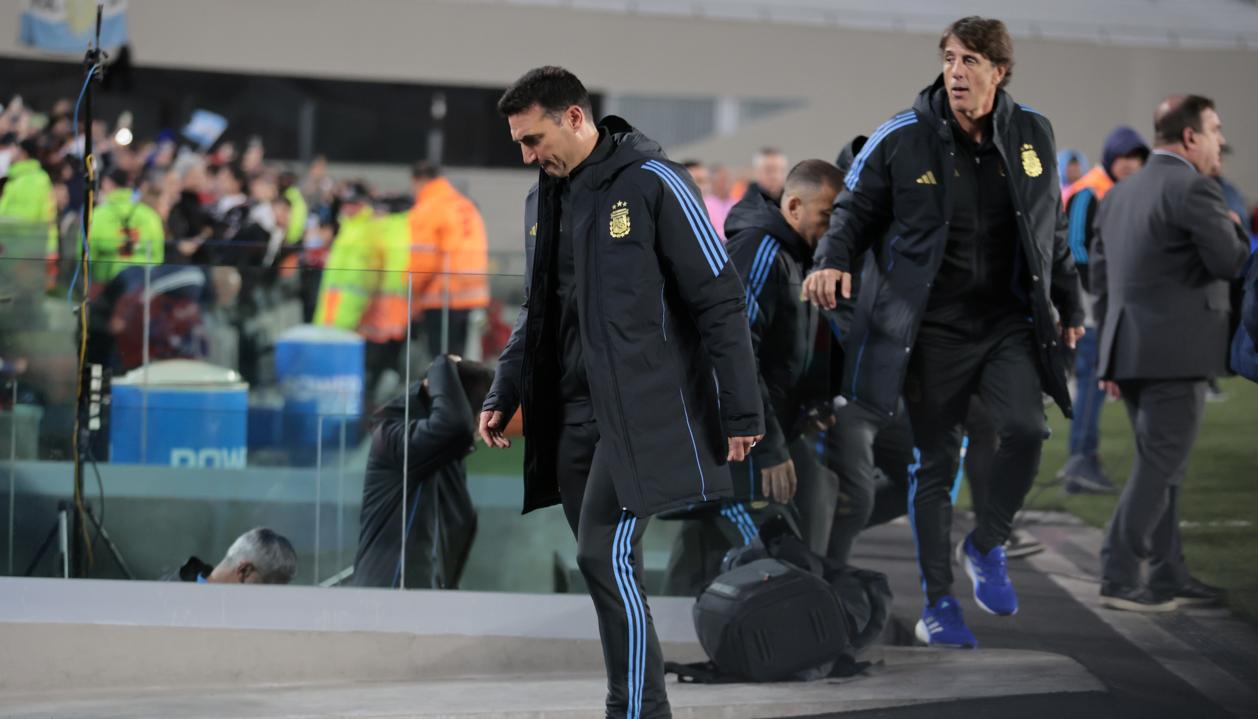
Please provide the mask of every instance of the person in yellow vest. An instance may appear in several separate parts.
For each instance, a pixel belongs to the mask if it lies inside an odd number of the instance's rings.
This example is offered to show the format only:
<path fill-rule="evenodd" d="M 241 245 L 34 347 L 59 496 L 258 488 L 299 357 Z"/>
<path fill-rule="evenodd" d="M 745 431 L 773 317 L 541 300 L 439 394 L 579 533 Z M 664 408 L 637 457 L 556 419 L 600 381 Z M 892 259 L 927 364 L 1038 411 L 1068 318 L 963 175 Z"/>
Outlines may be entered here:
<path fill-rule="evenodd" d="M 413 321 L 421 322 L 431 357 L 447 351 L 462 353 L 466 344 L 470 311 L 487 307 L 489 302 L 487 239 L 482 218 L 474 203 L 456 190 L 435 165 L 421 161 L 412 168 L 412 184 L 416 203 L 409 213 L 412 237 L 410 268 L 413 275 Z M 443 308 L 448 303 L 447 332 L 443 333 Z"/>
<path fill-rule="evenodd" d="M 55 262 L 59 253 L 54 192 L 51 180 L 37 158 L 37 144 L 33 137 L 17 143 L 8 172 L 8 179 L 0 196 L 0 217 L 28 225 L 46 224 L 47 239 L 44 249 L 44 256 Z"/>
<path fill-rule="evenodd" d="M 309 213 L 307 202 L 297 185 L 298 181 L 297 175 L 289 170 L 280 174 L 278 180 L 279 194 L 287 200 L 291 209 L 286 227 L 285 238 L 287 246 L 299 246 L 304 236 Z"/>
<path fill-rule="evenodd" d="M 373 285 L 368 306 L 359 325 L 358 332 L 366 339 L 365 358 L 365 386 L 369 402 L 373 399 L 376 387 L 385 369 L 398 369 L 409 320 L 406 291 L 410 257 L 411 231 L 407 210 L 411 204 L 408 197 L 386 199 L 377 205 L 376 216 L 371 229 L 371 265 L 373 269 Z"/>
<path fill-rule="evenodd" d="M 321 281 L 319 298 L 313 324 L 337 327 L 356 332 L 370 302 L 373 285 L 371 234 L 374 217 L 368 188 L 361 183 L 352 183 L 342 195 L 339 216 L 339 227 L 327 257 Z"/>
<path fill-rule="evenodd" d="M 90 274 L 93 283 L 107 283 L 128 266 L 159 263 L 164 262 L 165 232 L 162 219 L 154 209 L 136 200 L 124 170 L 113 170 L 102 181 L 103 200 L 93 212 L 88 235 L 90 253 Z"/>

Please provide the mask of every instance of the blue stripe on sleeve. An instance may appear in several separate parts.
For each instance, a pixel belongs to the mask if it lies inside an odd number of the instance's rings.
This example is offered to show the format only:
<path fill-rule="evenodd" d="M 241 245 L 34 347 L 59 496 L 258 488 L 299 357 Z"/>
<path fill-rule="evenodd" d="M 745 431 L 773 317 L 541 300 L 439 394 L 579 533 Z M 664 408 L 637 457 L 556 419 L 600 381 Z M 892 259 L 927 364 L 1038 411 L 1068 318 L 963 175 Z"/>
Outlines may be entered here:
<path fill-rule="evenodd" d="M 845 184 L 849 190 L 854 190 L 859 181 L 859 176 L 871 153 L 884 138 L 897 129 L 917 122 L 916 114 L 911 110 L 894 117 L 880 126 L 870 138 L 855 159 L 851 168 L 845 179 Z"/>
<path fill-rule="evenodd" d="M 758 300 L 771 269 L 780 245 L 771 235 L 766 235 L 762 240 L 757 257 L 757 261 L 749 276 L 747 292 L 750 299 L 748 313 L 749 324 L 754 322 L 759 312 L 759 305 Z"/>
<path fill-rule="evenodd" d="M 670 168 L 656 160 L 649 160 L 642 167 L 659 176 L 672 191 L 681 205 L 695 235 L 715 275 L 719 275 L 720 270 L 729 260 L 718 234 L 713 227 L 705 209 L 699 203 L 683 180 Z"/>
<path fill-rule="evenodd" d="M 754 283 L 753 281 L 767 251 L 767 247 L 763 240 L 759 246 L 753 262 L 745 278 L 745 298 L 748 309 L 755 302 L 756 298 L 752 290 Z"/>
<path fill-rule="evenodd" d="M 1076 264 L 1085 264 L 1089 261 L 1089 257 L 1086 245 L 1087 215 L 1088 207 L 1094 195 L 1091 189 L 1082 189 L 1072 199 L 1070 205 L 1068 238 L 1070 247 L 1075 260 Z"/>

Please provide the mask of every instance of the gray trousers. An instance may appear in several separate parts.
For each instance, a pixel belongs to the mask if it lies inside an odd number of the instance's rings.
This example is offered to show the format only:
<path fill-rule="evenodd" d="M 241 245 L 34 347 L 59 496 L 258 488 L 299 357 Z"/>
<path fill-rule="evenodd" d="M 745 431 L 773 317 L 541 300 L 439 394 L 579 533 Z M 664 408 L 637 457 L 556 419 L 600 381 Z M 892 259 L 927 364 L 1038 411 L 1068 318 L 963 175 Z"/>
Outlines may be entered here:
<path fill-rule="evenodd" d="M 1164 591 L 1174 591 L 1183 585 L 1189 577 L 1182 550 L 1179 531 L 1178 496 L 1186 471 L 1189 455 L 1197 437 L 1202 417 L 1206 380 L 1123 380 L 1119 384 L 1135 437 L 1136 455 L 1131 474 L 1111 520 L 1101 554 L 1102 576 L 1104 585 L 1119 588 L 1138 588 L 1146 585 L 1141 576 L 1142 565 L 1148 564 L 1147 586 Z"/>

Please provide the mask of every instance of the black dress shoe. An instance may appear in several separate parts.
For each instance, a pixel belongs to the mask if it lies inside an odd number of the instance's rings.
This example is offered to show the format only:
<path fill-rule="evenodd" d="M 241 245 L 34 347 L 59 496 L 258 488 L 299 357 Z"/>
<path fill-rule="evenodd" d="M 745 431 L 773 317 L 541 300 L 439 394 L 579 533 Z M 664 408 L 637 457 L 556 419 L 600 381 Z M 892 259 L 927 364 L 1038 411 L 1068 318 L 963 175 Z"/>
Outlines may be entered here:
<path fill-rule="evenodd" d="M 1146 588 L 1120 587 L 1109 585 L 1102 585 L 1100 605 L 1112 609 L 1148 613 L 1160 613 L 1174 611 L 1178 606 L 1175 597 Z"/>
<path fill-rule="evenodd" d="M 1206 607 L 1222 605 L 1226 597 L 1226 593 L 1224 589 L 1210 585 L 1191 577 L 1185 583 L 1174 592 L 1174 598 L 1180 606 Z"/>

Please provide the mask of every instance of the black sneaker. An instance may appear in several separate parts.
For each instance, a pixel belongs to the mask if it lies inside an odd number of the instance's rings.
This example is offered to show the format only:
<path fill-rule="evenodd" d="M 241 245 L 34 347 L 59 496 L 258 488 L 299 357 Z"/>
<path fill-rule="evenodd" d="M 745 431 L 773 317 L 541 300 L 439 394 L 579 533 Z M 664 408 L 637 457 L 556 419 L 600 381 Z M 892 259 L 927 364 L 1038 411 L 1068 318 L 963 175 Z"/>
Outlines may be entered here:
<path fill-rule="evenodd" d="M 1118 587 L 1103 585 L 1100 592 L 1101 596 L 1100 602 L 1103 607 L 1118 610 L 1148 613 L 1161 613 L 1174 611 L 1178 606 L 1175 598 L 1146 588 Z"/>
<path fill-rule="evenodd" d="M 1205 607 L 1220 606 L 1225 602 L 1226 594 L 1224 589 L 1210 585 L 1190 577 L 1186 583 L 1174 591 L 1174 598 L 1179 606 Z"/>

